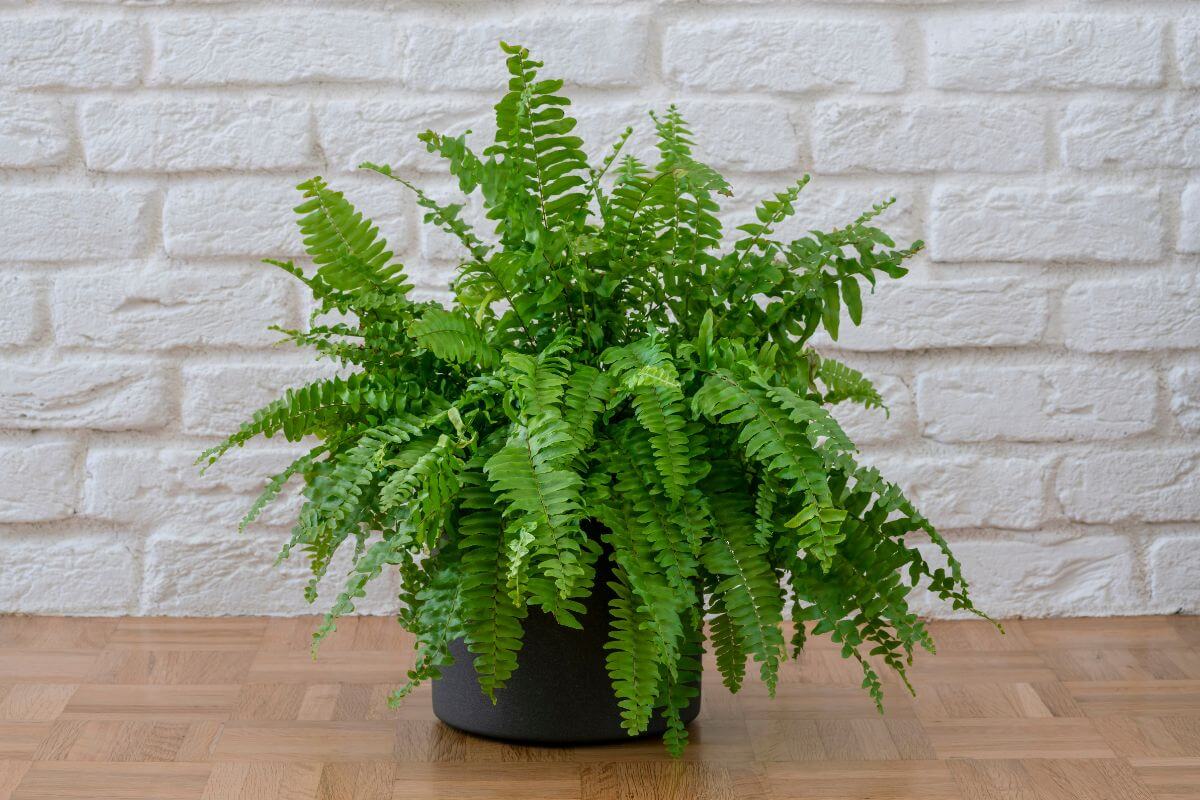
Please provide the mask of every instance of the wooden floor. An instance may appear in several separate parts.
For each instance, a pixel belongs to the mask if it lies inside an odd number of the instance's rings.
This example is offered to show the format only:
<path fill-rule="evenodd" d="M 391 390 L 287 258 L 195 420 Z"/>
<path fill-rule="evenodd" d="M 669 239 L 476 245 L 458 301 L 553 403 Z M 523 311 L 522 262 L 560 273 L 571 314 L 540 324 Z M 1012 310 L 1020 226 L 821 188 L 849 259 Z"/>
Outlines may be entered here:
<path fill-rule="evenodd" d="M 656 741 L 570 749 L 516 747 L 467 737 L 434 721 L 427 688 L 393 711 L 384 702 L 410 661 L 409 645 L 391 619 L 367 618 L 345 622 L 314 663 L 308 654 L 311 619 L 118 620 L 0 617 L 0 800 L 81 799 L 234 800 L 497 798 L 539 799 L 734 798 L 973 800 L 1179 800 L 1200 798 L 1200 617 L 1010 622 L 1005 637 L 979 622 L 935 624 L 940 654 L 917 659 L 915 700 L 890 683 L 887 715 L 880 718 L 860 688 L 857 667 L 842 660 L 828 642 L 814 641 L 800 664 L 789 665 L 773 702 L 756 685 L 731 698 L 716 681 L 705 686 L 704 707 L 685 758 L 672 762 Z"/>

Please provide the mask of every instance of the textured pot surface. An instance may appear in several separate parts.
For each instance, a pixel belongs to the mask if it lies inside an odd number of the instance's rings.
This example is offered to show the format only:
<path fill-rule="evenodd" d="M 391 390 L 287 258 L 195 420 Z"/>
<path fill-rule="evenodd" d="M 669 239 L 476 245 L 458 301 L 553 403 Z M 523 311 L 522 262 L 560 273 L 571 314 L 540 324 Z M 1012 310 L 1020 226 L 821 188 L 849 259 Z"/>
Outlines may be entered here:
<path fill-rule="evenodd" d="M 620 726 L 619 709 L 605 665 L 609 623 L 608 604 L 612 594 L 606 583 L 612 578 L 604 556 L 597 565 L 597 582 L 592 595 L 584 601 L 587 611 L 581 619 L 583 630 L 565 628 L 539 609 L 532 609 L 524 622 L 524 640 L 518 655 L 518 667 L 503 689 L 497 692 L 495 705 L 480 691 L 471 655 L 461 639 L 450 645 L 456 663 L 442 670 L 442 678 L 433 682 L 433 711 L 440 720 L 457 729 L 491 738 L 542 744 L 570 744 L 621 741 L 631 738 Z M 665 731 L 665 720 L 656 713 L 644 736 L 658 736 Z M 681 716 L 689 724 L 700 711 L 699 694 Z"/>

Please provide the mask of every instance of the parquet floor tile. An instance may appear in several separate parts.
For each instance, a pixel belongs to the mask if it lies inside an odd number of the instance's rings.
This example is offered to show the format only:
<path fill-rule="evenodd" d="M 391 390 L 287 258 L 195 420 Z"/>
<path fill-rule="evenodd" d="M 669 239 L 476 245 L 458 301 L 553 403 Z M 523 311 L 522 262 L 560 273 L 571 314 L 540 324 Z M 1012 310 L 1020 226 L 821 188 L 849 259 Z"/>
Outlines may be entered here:
<path fill-rule="evenodd" d="M 507 800 L 727 800 L 1200 800 L 1200 620 L 1179 617 L 1012 621 L 1004 637 L 980 622 L 931 622 L 940 655 L 919 655 L 910 675 L 918 694 L 911 698 L 899 680 L 885 677 L 885 716 L 860 688 L 861 674 L 828 640 L 815 639 L 799 660 L 784 667 L 775 699 L 754 682 L 730 697 L 708 661 L 702 710 L 685 757 L 673 761 L 653 739 L 586 747 L 530 747 L 473 738 L 442 725 L 431 713 L 429 687 L 419 688 L 398 710 L 387 707 L 387 696 L 413 662 L 410 642 L 390 618 L 352 618 L 341 623 L 314 663 L 309 653 L 314 619 L 96 619 L 0 617 L 0 800 L 140 800 Z"/>

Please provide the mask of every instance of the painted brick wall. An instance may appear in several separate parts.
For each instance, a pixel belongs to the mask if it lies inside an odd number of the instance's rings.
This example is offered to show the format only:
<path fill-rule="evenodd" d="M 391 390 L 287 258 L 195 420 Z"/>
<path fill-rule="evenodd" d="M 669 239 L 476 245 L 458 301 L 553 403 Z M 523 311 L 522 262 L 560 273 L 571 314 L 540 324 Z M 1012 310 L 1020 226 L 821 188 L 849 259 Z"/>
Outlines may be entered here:
<path fill-rule="evenodd" d="M 802 171 L 814 173 L 796 229 L 845 221 L 876 199 L 901 197 L 885 221 L 898 234 L 930 244 L 911 277 L 870 299 L 865 326 L 826 348 L 877 377 L 892 414 L 842 413 L 869 459 L 888 468 L 956 542 L 983 606 L 1002 616 L 1200 611 L 1200 7 L 1187 0 L 1047 0 L 771 2 L 642 0 L 578 2 L 12 2 L 0 3 L 0 611 L 143 614 L 300 612 L 300 564 L 276 573 L 270 563 L 295 504 L 278 509 L 244 537 L 233 526 L 266 471 L 290 452 L 277 442 L 244 451 L 202 480 L 190 464 L 195 454 L 278 390 L 319 373 L 301 354 L 275 349 L 265 325 L 303 321 L 305 298 L 256 258 L 296 255 L 292 184 L 322 173 L 377 217 L 426 294 L 443 288 L 455 252 L 438 232 L 421 231 L 410 199 L 352 169 L 363 158 L 392 162 L 446 197 L 450 181 L 413 139 L 424 128 L 484 130 L 501 75 L 497 38 L 527 42 L 572 84 L 582 128 L 596 148 L 645 109 L 678 100 L 700 134 L 703 154 L 741 188 L 730 219 Z"/>

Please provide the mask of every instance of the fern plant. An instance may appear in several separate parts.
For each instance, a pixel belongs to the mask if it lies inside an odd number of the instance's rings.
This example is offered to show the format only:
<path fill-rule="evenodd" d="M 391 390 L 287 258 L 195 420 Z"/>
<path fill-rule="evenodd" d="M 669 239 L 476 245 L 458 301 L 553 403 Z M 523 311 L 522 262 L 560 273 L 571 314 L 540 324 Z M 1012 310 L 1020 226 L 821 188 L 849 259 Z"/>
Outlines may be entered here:
<path fill-rule="evenodd" d="M 479 194 L 493 235 L 488 242 L 463 219 L 461 204 L 439 202 L 384 165 L 361 165 L 413 192 L 426 220 L 463 245 L 450 307 L 411 298 L 408 278 L 371 221 L 319 177 L 300 184 L 299 227 L 312 264 L 271 261 L 306 285 L 318 303 L 311 325 L 285 336 L 344 367 L 340 376 L 292 389 L 200 458 L 209 463 L 257 436 L 314 437 L 320 442 L 270 481 L 242 524 L 249 523 L 295 476 L 303 481 L 304 506 L 281 558 L 300 548 L 311 563 L 310 602 L 339 547 L 353 547 L 353 570 L 314 639 L 317 645 L 385 569 L 398 570 L 402 587 L 399 622 L 416 637 L 417 658 L 397 701 L 450 662 L 449 642 L 465 638 L 484 693 L 494 698 L 518 667 L 524 621 L 531 607 L 578 628 L 583 599 L 593 592 L 598 557 L 611 558 L 614 576 L 607 664 L 627 732 L 637 735 L 658 710 L 668 721 L 666 745 L 677 754 L 688 738 L 679 714 L 694 696 L 702 651 L 711 649 L 726 687 L 738 691 L 750 661 L 773 692 L 781 662 L 799 652 L 809 634 L 828 634 L 864 671 L 863 687 L 881 703 L 880 665 L 904 675 L 916 647 L 933 649 L 929 633 L 906 599 L 920 582 L 956 609 L 974 610 L 959 566 L 945 542 L 895 485 L 855 461 L 855 447 L 828 409 L 836 403 L 884 404 L 864 375 L 807 346 L 820 327 L 836 340 L 841 313 L 860 323 L 862 284 L 902 276 L 921 242 L 902 249 L 872 222 L 890 203 L 881 203 L 841 228 L 784 241 L 778 235 L 808 177 L 760 202 L 751 220 L 726 233 L 717 200 L 733 193 L 726 179 L 694 157 L 692 134 L 675 106 L 653 117 L 657 154 L 647 161 L 628 153 L 628 128 L 596 166 L 588 163 L 558 80 L 542 79 L 526 48 L 504 44 L 509 87 L 495 107 L 496 140 L 477 152 L 465 137 L 426 132 L 419 139 L 445 160 L 463 192 Z M 913 540 L 933 542 L 947 566 L 929 563 Z"/>

